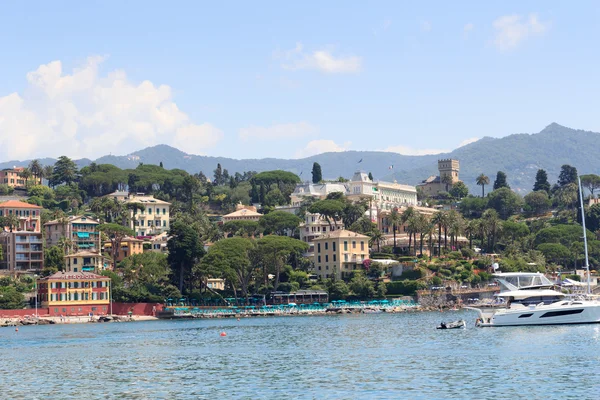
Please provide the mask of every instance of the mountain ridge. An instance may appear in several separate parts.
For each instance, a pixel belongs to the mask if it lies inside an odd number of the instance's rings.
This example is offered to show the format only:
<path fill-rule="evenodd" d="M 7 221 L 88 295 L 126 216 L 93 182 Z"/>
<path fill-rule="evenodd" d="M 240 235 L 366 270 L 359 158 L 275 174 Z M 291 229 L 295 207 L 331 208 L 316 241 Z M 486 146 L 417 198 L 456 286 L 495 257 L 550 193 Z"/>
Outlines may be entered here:
<path fill-rule="evenodd" d="M 591 173 L 598 169 L 595 147 L 600 137 L 599 133 L 569 128 L 553 122 L 537 133 L 518 133 L 499 138 L 485 136 L 478 140 L 446 153 L 417 156 L 378 151 L 349 151 L 324 153 L 300 159 L 263 158 L 259 159 L 235 159 L 223 157 L 194 155 L 164 144 L 147 147 L 124 156 L 106 155 L 92 161 L 98 164 L 109 163 L 122 168 L 135 168 L 139 163 L 156 164 L 162 162 L 165 168 L 179 168 L 192 173 L 203 172 L 211 178 L 218 162 L 232 174 L 236 172 L 282 169 L 299 174 L 303 180 L 309 179 L 313 162 L 321 164 L 324 178 L 335 179 L 340 176 L 350 178 L 357 169 L 372 172 L 375 178 L 415 185 L 431 175 L 437 175 L 437 159 L 454 158 L 460 160 L 460 177 L 474 193 L 480 192 L 474 180 L 480 173 L 485 173 L 493 184 L 497 170 L 503 170 L 508 176 L 508 181 L 512 188 L 521 193 L 529 192 L 533 186 L 537 169 L 542 168 L 547 171 L 551 184 L 556 180 L 563 164 L 569 164 L 577 168 L 580 173 Z M 30 160 L 20 161 L 13 160 L 0 163 L 0 169 L 27 165 Z M 75 160 L 79 167 L 90 165 L 91 159 Z M 45 165 L 54 163 L 55 159 L 46 158 L 39 160 Z"/>

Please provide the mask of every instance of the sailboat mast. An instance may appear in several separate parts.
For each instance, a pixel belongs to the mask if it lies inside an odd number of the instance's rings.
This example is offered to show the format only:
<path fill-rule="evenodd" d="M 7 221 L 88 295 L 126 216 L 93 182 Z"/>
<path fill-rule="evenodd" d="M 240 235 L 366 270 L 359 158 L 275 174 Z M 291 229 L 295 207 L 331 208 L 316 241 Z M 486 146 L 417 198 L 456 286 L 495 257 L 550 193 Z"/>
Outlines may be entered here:
<path fill-rule="evenodd" d="M 591 282 L 589 266 L 588 253 L 587 239 L 586 230 L 585 219 L 583 199 L 581 183 L 580 177 L 578 175 L 578 185 L 580 201 L 581 213 L 582 222 L 583 230 L 584 248 L 585 254 L 585 261 L 587 280 L 587 293 L 591 295 Z"/>

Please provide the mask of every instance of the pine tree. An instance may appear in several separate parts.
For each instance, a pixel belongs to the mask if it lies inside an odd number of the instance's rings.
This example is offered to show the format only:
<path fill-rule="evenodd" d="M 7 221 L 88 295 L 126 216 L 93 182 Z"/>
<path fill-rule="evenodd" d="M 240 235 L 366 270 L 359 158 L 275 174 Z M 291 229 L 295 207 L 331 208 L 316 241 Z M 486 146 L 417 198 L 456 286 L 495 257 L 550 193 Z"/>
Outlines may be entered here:
<path fill-rule="evenodd" d="M 314 162 L 312 170 L 312 182 L 316 184 L 322 180 L 322 173 L 321 166 L 316 162 Z"/>
<path fill-rule="evenodd" d="M 542 169 L 539 169 L 536 174 L 536 180 L 533 189 L 533 191 L 538 191 L 542 190 L 547 192 L 548 194 L 550 191 L 551 186 L 548 181 L 548 179 L 546 171 Z"/>
<path fill-rule="evenodd" d="M 511 188 L 510 187 L 507 182 L 507 178 L 506 174 L 502 171 L 498 171 L 497 174 L 496 179 L 494 182 L 493 188 L 494 190 L 499 189 L 504 187 L 509 188 Z"/>
<path fill-rule="evenodd" d="M 222 184 L 223 182 L 223 175 L 222 168 L 220 162 L 219 164 L 218 162 L 217 167 L 214 171 L 214 182 L 213 180 L 214 185 L 218 186 Z"/>

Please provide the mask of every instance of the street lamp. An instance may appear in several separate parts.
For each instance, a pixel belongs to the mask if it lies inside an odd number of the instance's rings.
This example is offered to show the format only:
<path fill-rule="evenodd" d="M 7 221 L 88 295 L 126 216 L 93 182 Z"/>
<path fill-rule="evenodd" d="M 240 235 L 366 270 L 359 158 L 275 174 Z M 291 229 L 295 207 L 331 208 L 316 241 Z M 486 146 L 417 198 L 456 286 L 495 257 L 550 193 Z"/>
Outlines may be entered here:
<path fill-rule="evenodd" d="M 37 274 L 33 274 L 34 278 L 35 296 L 35 311 L 36 319 L 38 316 L 38 294 L 37 279 L 38 275 Z"/>

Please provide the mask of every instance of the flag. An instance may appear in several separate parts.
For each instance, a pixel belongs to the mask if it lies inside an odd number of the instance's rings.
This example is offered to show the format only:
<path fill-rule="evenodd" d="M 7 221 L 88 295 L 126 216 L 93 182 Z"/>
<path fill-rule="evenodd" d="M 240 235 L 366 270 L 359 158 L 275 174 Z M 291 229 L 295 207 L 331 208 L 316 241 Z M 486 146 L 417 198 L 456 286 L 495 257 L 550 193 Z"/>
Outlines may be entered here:
<path fill-rule="evenodd" d="M 303 171 L 298 175 L 301 176 L 302 176 Z"/>
<path fill-rule="evenodd" d="M 363 161 L 362 157 L 358 162 L 359 163 L 361 163 Z"/>
<path fill-rule="evenodd" d="M 394 168 L 393 164 L 392 166 L 391 164 L 388 169 L 391 170 Z"/>

